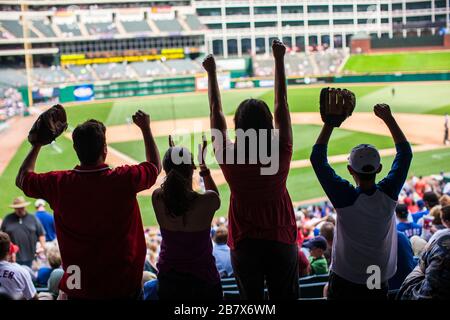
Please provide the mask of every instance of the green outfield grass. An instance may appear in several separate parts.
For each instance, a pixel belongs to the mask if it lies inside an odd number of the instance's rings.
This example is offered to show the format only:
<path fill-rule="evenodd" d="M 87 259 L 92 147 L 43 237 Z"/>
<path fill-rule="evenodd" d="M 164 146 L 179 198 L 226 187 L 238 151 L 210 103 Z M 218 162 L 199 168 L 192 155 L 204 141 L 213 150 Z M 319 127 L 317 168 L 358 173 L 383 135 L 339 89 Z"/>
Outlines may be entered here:
<path fill-rule="evenodd" d="M 347 71 L 357 73 L 377 73 L 408 72 L 444 71 L 450 71 L 450 51 L 443 52 L 413 52 L 403 53 L 381 54 L 369 54 L 353 55 L 349 58 L 344 67 L 344 71 Z"/>
<path fill-rule="evenodd" d="M 149 113 L 153 121 L 200 117 L 206 117 L 210 114 L 206 93 L 194 93 L 190 94 L 169 96 L 159 96 L 135 98 L 105 102 L 83 104 L 66 108 L 68 113 L 69 125 L 73 127 L 87 119 L 94 118 L 103 122 L 108 126 L 127 123 L 133 113 L 140 109 Z M 356 112 L 370 112 L 376 103 L 389 103 L 395 112 L 441 114 L 450 113 L 450 83 L 442 83 L 431 83 L 426 85 L 418 83 L 389 84 L 360 86 L 350 85 L 345 87 L 355 92 L 357 100 Z M 291 87 L 287 93 L 291 112 L 318 112 L 320 87 L 306 87 Z M 243 99 L 252 97 L 264 100 L 273 111 L 273 89 L 249 89 L 243 90 L 223 91 L 222 96 L 222 104 L 227 115 L 233 115 L 236 108 Z M 395 88 L 395 96 L 392 95 L 392 88 Z"/>
<path fill-rule="evenodd" d="M 359 132 L 341 129 L 334 131 L 329 151 L 330 155 L 335 155 L 347 153 L 357 144 L 370 142 L 380 149 L 384 149 L 393 147 L 393 143 L 390 137 Z M 293 125 L 294 147 L 293 160 L 308 159 L 315 139 L 319 134 L 321 127 L 314 125 Z M 138 161 L 143 161 L 145 157 L 144 145 L 142 141 L 128 141 L 130 142 L 111 143 L 112 147 Z M 197 159 L 197 147 L 201 140 L 201 133 L 193 133 L 184 135 L 177 135 L 173 136 L 175 144 L 184 146 L 193 151 L 195 159 Z M 156 140 L 162 158 L 168 147 L 168 137 L 157 137 Z M 207 158 L 207 163 L 212 168 L 219 168 L 214 158 L 211 147 L 210 147 Z M 210 146 L 211 146 L 210 138 L 210 134 L 206 133 Z M 231 130 L 229 136 L 233 139 Z"/>

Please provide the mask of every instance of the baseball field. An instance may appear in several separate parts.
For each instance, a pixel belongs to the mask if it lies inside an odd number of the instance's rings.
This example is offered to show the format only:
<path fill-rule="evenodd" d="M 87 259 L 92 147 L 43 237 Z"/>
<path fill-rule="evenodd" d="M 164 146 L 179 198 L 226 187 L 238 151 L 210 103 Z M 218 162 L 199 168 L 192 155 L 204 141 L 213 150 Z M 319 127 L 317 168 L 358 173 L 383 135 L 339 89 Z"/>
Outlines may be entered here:
<path fill-rule="evenodd" d="M 374 104 L 383 102 L 391 105 L 407 135 L 414 146 L 414 158 L 410 174 L 423 175 L 437 174 L 441 171 L 450 171 L 450 149 L 443 146 L 444 124 L 444 114 L 450 111 L 450 82 L 434 82 L 430 83 L 353 84 L 346 87 L 356 93 L 357 105 L 354 115 L 340 128 L 335 131 L 329 148 L 330 160 L 337 172 L 349 178 L 346 169 L 347 156 L 352 147 L 360 143 L 370 143 L 382 150 L 384 169 L 382 174 L 386 174 L 392 162 L 395 152 L 393 143 L 386 128 L 371 112 Z M 138 130 L 130 121 L 131 115 L 140 108 L 151 115 L 152 127 L 161 155 L 167 150 L 167 135 L 174 134 L 175 143 L 184 145 L 196 152 L 202 130 L 209 138 L 208 102 L 206 93 L 190 93 L 165 96 L 141 97 L 100 102 L 77 104 L 66 106 L 70 129 L 81 122 L 93 118 L 103 121 L 107 127 L 107 138 L 109 146 L 109 153 L 107 161 L 111 166 L 138 162 L 144 159 L 144 147 Z M 321 121 L 318 112 L 318 102 L 320 86 L 306 86 L 302 87 L 290 87 L 288 93 L 294 133 L 294 151 L 288 185 L 293 202 L 315 201 L 325 196 L 308 161 L 311 148 L 320 130 Z M 31 121 L 24 124 L 17 123 L 9 128 L 9 134 L 15 130 L 16 150 L 0 165 L 0 218 L 10 211 L 8 207 L 14 197 L 22 194 L 15 186 L 14 181 L 19 167 L 30 147 L 25 139 Z M 71 146 L 70 132 L 58 139 L 54 144 L 44 147 L 37 164 L 37 172 L 73 168 L 77 163 L 77 158 Z M 263 99 L 273 109 L 273 89 L 243 89 L 222 92 L 222 103 L 231 129 L 233 126 L 232 117 L 239 102 L 248 97 Z M 217 215 L 226 215 L 229 201 L 229 189 L 211 153 L 208 158 L 213 175 L 219 186 L 222 203 Z M 145 191 L 138 196 L 144 223 L 149 226 L 156 224 L 150 198 L 151 191 Z M 5 135 L 0 135 L 0 140 L 9 138 Z M 161 174 L 158 184 L 164 179 Z M 450 67 L 447 60 L 446 70 Z"/>
<path fill-rule="evenodd" d="M 431 52 L 414 52 L 394 53 L 388 54 L 384 53 L 380 54 L 370 54 L 352 55 L 347 61 L 344 67 L 344 71 L 348 71 L 354 73 L 380 73 L 403 72 L 447 72 L 450 68 L 450 52 L 446 51 L 441 51 Z"/>

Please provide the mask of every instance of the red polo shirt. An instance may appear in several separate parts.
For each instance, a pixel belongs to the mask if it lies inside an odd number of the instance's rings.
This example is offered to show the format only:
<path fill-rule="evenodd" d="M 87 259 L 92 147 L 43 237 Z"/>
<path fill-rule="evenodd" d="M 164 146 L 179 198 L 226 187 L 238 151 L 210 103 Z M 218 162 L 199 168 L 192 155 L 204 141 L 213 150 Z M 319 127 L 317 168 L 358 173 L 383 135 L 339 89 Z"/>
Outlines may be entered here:
<path fill-rule="evenodd" d="M 136 194 L 141 191 L 149 188 L 155 183 L 158 173 L 157 168 L 148 162 L 144 162 L 138 165 L 124 166 L 112 169 L 105 165 L 98 167 L 77 167 L 72 170 L 51 172 L 42 174 L 28 173 L 23 180 L 23 191 L 29 197 L 45 199 L 50 205 L 54 212 L 57 237 L 61 253 L 64 271 L 71 265 L 79 266 L 81 273 L 81 289 L 69 289 L 67 286 L 74 282 L 67 281 L 70 274 L 65 273 L 59 287 L 68 294 L 69 298 L 82 299 L 102 299 L 129 298 L 137 294 L 141 287 L 146 249 L 142 222 Z"/>

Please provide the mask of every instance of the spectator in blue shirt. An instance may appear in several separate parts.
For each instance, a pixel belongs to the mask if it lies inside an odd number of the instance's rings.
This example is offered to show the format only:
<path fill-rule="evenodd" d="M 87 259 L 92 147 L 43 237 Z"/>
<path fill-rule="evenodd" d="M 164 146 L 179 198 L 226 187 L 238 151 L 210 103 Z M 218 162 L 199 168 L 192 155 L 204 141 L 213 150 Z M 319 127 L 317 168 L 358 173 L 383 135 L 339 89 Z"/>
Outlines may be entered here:
<path fill-rule="evenodd" d="M 61 267 L 61 257 L 59 249 L 56 243 L 53 245 L 49 246 L 47 249 L 46 255 L 49 266 L 50 267 L 41 267 L 38 271 L 37 278 L 37 282 L 38 286 L 43 287 L 47 287 L 48 285 L 48 281 L 53 270 L 57 269 Z"/>
<path fill-rule="evenodd" d="M 221 278 L 225 278 L 233 276 L 233 271 L 231 263 L 230 253 L 230 249 L 227 244 L 228 235 L 228 231 L 226 227 L 222 226 L 216 230 L 213 239 L 215 243 L 213 250 L 213 254 L 215 258 L 216 262 L 216 266 Z"/>
<path fill-rule="evenodd" d="M 36 218 L 40 221 L 45 231 L 46 241 L 48 242 L 52 241 L 56 238 L 56 234 L 54 220 L 53 215 L 52 215 L 45 210 L 46 203 L 43 199 L 38 199 L 35 203 L 36 212 L 35 214 Z"/>
<path fill-rule="evenodd" d="M 397 232 L 397 270 L 394 276 L 388 281 L 389 285 L 389 290 L 396 290 L 400 288 L 403 282 L 406 278 L 413 270 L 417 264 L 417 260 L 414 259 L 414 255 L 411 244 L 408 238 L 405 234 L 401 232 Z"/>
<path fill-rule="evenodd" d="M 429 213 L 432 208 L 438 205 L 439 205 L 439 200 L 437 196 L 434 192 L 430 191 L 429 192 L 425 192 L 423 197 L 423 201 L 425 205 L 426 209 L 412 214 L 412 218 L 414 223 L 418 223 L 418 222 L 421 218 Z"/>
<path fill-rule="evenodd" d="M 349 158 L 348 170 L 356 182 L 356 187 L 339 176 L 328 163 L 327 154 L 327 147 L 334 128 L 334 124 L 325 123 L 314 147 L 310 158 L 313 168 L 320 183 L 337 212 L 337 218 L 330 275 L 328 287 L 328 299 L 387 299 L 388 287 L 388 280 L 394 276 L 397 268 L 397 235 L 395 213 L 398 197 L 406 180 L 412 157 L 412 151 L 410 145 L 391 112 L 390 107 L 384 104 L 374 106 L 374 114 L 383 121 L 390 131 L 396 146 L 397 153 L 389 173 L 382 181 L 376 183 L 376 176 L 382 169 L 380 154 L 375 147 L 367 144 L 357 146 L 352 151 Z M 329 89 L 329 99 L 324 99 L 325 103 L 331 105 L 329 109 L 339 108 L 347 103 L 345 96 L 340 89 Z M 380 284 L 379 288 L 370 290 L 367 285 L 368 277 L 367 268 L 374 265 L 378 266 L 381 272 L 379 280 Z"/>
<path fill-rule="evenodd" d="M 413 222 L 409 222 L 408 219 L 408 210 L 406 205 L 404 204 L 398 204 L 396 208 L 396 214 L 398 222 L 397 225 L 397 230 L 402 233 L 406 235 L 408 239 L 415 235 L 420 236 L 422 232 L 422 227 L 419 225 Z"/>

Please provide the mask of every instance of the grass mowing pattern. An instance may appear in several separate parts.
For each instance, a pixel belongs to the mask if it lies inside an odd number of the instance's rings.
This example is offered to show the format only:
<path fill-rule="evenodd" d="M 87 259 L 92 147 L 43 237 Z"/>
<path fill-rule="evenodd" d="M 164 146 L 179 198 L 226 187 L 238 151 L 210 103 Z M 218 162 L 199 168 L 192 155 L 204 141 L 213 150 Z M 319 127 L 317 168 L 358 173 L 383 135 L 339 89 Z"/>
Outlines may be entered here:
<path fill-rule="evenodd" d="M 337 129 L 333 134 L 329 151 L 331 155 L 335 155 L 347 153 L 357 144 L 370 142 L 379 148 L 384 149 L 393 147 L 392 139 L 390 137 L 341 129 Z M 293 160 L 308 159 L 313 145 L 322 127 L 315 125 L 293 125 L 294 147 Z M 145 160 L 145 153 L 143 141 L 130 141 L 109 144 L 114 148 L 123 153 L 140 162 Z M 197 159 L 197 147 L 201 140 L 201 133 L 193 133 L 179 136 L 175 135 L 174 140 L 175 144 L 189 148 L 194 154 L 194 159 Z M 168 137 L 157 137 L 156 141 L 162 158 L 165 152 L 168 148 Z M 211 149 L 210 134 L 206 133 L 210 146 L 208 151 L 207 164 L 212 168 L 218 168 Z M 233 139 L 233 131 L 230 129 L 230 138 Z"/>
<path fill-rule="evenodd" d="M 403 53 L 381 54 L 371 54 L 352 55 L 348 60 L 344 67 L 344 71 L 348 71 L 356 73 L 377 73 L 408 72 L 444 71 L 450 71 L 450 52 L 446 51 L 444 52 L 413 52 Z"/>

